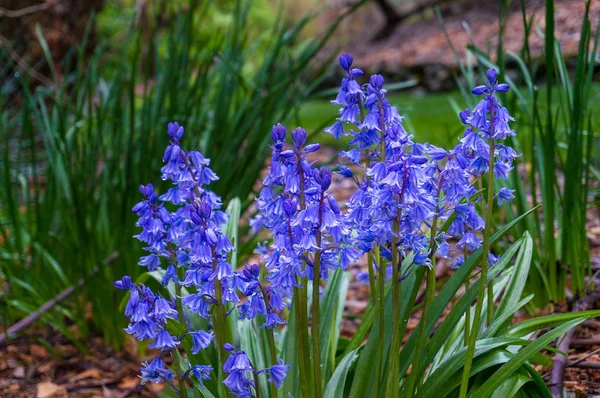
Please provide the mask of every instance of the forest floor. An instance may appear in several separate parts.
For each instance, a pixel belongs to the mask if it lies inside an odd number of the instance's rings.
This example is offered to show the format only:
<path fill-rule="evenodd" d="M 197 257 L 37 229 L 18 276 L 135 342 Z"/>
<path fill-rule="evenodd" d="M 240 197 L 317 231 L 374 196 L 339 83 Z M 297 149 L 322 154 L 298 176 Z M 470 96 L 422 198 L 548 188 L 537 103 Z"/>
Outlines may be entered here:
<path fill-rule="evenodd" d="M 499 22 L 499 1 L 470 1 L 442 2 L 440 7 L 444 23 L 440 23 L 432 7 L 426 8 L 421 12 L 412 14 L 382 39 L 373 40 L 383 24 L 382 14 L 372 5 L 350 17 L 341 27 L 340 36 L 351 38 L 342 46 L 345 51 L 353 53 L 359 67 L 368 66 L 369 72 L 376 71 L 390 77 L 395 81 L 415 79 L 424 87 L 432 91 L 447 90 L 455 87 L 454 74 L 458 69 L 456 57 L 444 32 L 445 27 L 452 44 L 461 58 L 461 62 L 465 63 L 465 50 L 471 44 L 486 53 L 491 53 L 494 60 L 498 44 Z M 561 47 L 562 54 L 569 60 L 577 53 L 585 6 L 585 0 L 555 0 L 555 36 Z M 542 59 L 544 48 L 545 0 L 525 0 L 527 18 L 532 22 L 529 38 L 530 52 L 534 60 Z M 520 1 L 512 1 L 507 12 L 503 39 L 505 52 L 521 54 L 525 35 Z M 590 15 L 592 32 L 597 28 L 600 9 L 600 0 L 591 0 Z M 510 56 L 505 59 L 511 67 L 516 64 Z"/>

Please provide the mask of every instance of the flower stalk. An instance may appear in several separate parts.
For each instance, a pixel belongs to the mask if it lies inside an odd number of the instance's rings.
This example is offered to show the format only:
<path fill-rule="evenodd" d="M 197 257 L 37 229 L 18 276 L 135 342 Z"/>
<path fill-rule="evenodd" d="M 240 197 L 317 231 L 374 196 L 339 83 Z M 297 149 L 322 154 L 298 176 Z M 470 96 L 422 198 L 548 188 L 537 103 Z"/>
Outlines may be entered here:
<path fill-rule="evenodd" d="M 488 322 L 492 319 L 493 313 L 493 284 L 487 282 L 490 248 L 490 239 L 492 226 L 491 222 L 494 196 L 494 170 L 495 156 L 494 133 L 495 111 L 494 113 L 495 102 L 490 92 L 488 96 L 490 103 L 489 149 L 488 168 L 488 184 L 487 191 L 486 210 L 484 219 L 485 223 L 482 254 L 482 265 L 480 275 L 480 281 L 475 312 L 467 350 L 467 355 L 463 371 L 461 385 L 459 394 L 460 398 L 466 398 L 468 389 L 470 374 L 478 336 L 480 331 L 484 297 L 487 289 L 488 293 Z"/>

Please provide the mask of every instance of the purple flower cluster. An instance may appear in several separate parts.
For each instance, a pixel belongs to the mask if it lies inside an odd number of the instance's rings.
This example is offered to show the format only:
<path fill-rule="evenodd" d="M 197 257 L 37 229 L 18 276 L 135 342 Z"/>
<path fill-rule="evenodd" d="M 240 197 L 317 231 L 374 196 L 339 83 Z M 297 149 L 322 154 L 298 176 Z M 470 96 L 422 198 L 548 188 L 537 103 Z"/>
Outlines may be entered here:
<path fill-rule="evenodd" d="M 364 74 L 360 69 L 352 68 L 353 57 L 344 53 L 339 60 L 345 73 L 339 92 L 333 103 L 340 106 L 338 121 L 325 130 L 338 138 L 343 135 L 351 135 L 354 148 L 339 155 L 354 165 L 365 169 L 364 177 L 361 181 L 347 165 L 340 164 L 338 174 L 356 181 L 357 189 L 348 202 L 348 211 L 344 216 L 344 223 L 351 232 L 355 245 L 364 253 L 369 252 L 374 245 L 380 247 L 384 256 L 389 259 L 391 242 L 395 236 L 399 251 L 405 257 L 411 252 L 414 264 L 427 266 L 434 247 L 442 257 L 449 257 L 451 252 L 472 252 L 482 244 L 476 233 L 483 230 L 484 223 L 475 206 L 478 199 L 474 182 L 487 171 L 491 139 L 502 139 L 514 134 L 508 124 L 512 119 L 504 107 L 499 104 L 493 93 L 508 91 L 508 85 L 497 83 L 495 70 L 487 71 L 488 84 L 474 89 L 474 94 L 487 94 L 472 112 L 465 110 L 460 116 L 467 129 L 464 136 L 455 148 L 447 150 L 428 144 L 416 143 L 403 127 L 401 117 L 395 107 L 388 102 L 381 75 L 372 75 L 367 83 L 362 86 L 355 80 Z M 496 169 L 498 178 L 506 178 L 516 153 L 511 147 L 496 144 Z M 500 203 L 512 199 L 512 191 L 502 187 L 497 196 Z M 437 230 L 454 212 L 457 216 L 446 233 Z M 456 250 L 450 250 L 449 237 L 457 239 Z M 457 264 L 463 262 L 462 257 L 457 257 Z M 428 234 L 427 229 L 434 229 L 433 234 Z M 362 274 L 359 279 L 367 280 Z"/>
<path fill-rule="evenodd" d="M 276 296 L 276 302 L 281 303 L 282 297 L 290 297 L 292 288 L 299 286 L 299 279 L 303 277 L 313 278 L 313 267 L 318 256 L 320 263 L 320 278 L 327 279 L 329 271 L 339 268 L 344 269 L 357 258 L 359 253 L 351 244 L 350 231 L 344 224 L 340 208 L 336 200 L 328 191 L 332 181 L 332 171 L 326 167 L 316 168 L 307 160 L 307 155 L 318 150 L 320 146 L 316 144 L 306 145 L 306 130 L 298 128 L 291 132 L 292 145 L 286 145 L 287 130 L 281 125 L 275 125 L 271 133 L 273 139 L 271 165 L 269 173 L 264 180 L 264 187 L 256 200 L 259 215 L 251 221 L 256 232 L 263 226 L 273 234 L 273 243 L 262 260 L 270 273 L 271 303 Z"/>
<path fill-rule="evenodd" d="M 228 215 L 221 211 L 221 200 L 217 195 L 206 189 L 206 185 L 218 178 L 209 167 L 210 161 L 197 151 L 184 151 L 179 144 L 185 130 L 175 122 L 168 125 L 169 143 L 164 155 L 165 166 L 161 169 L 162 179 L 171 181 L 174 185 L 164 194 L 158 197 L 151 184 L 139 187 L 144 199 L 132 209 L 139 217 L 138 225 L 143 230 L 135 237 L 145 244 L 144 250 L 149 253 L 138 262 L 150 271 L 161 271 L 164 287 L 172 283 L 184 287 L 191 292 L 181 298 L 182 304 L 189 312 L 212 320 L 213 306 L 230 304 L 237 305 L 240 301 L 238 290 L 248 295 L 252 301 L 257 302 L 254 297 L 261 289 L 257 273 L 251 267 L 239 274 L 234 271 L 229 262 L 229 257 L 234 248 L 222 228 L 227 221 Z M 153 292 L 147 286 L 135 284 L 127 276 L 115 283 L 115 287 L 130 292 L 125 314 L 131 320 L 126 332 L 141 340 L 153 341 L 149 346 L 164 352 L 177 348 L 182 338 L 189 334 L 192 341 L 192 353 L 196 354 L 212 344 L 215 337 L 213 331 L 191 330 L 179 337 L 171 335 L 166 326 L 167 318 L 180 319 L 188 331 L 189 325 L 184 314 L 179 314 L 175 307 L 175 298 L 168 300 Z M 172 382 L 174 375 L 158 357 L 142 369 L 143 380 Z M 192 375 L 201 383 L 209 378 L 213 367 L 206 365 L 190 365 L 186 372 L 187 376 Z M 242 396 L 249 394 L 250 382 L 244 392 L 240 383 L 226 383 L 234 394 Z M 276 315 L 257 310 L 255 311 L 267 316 L 268 327 L 283 323 Z M 283 310 L 283 303 L 271 294 L 268 307 Z M 243 351 L 236 351 L 236 356 L 240 356 Z"/>

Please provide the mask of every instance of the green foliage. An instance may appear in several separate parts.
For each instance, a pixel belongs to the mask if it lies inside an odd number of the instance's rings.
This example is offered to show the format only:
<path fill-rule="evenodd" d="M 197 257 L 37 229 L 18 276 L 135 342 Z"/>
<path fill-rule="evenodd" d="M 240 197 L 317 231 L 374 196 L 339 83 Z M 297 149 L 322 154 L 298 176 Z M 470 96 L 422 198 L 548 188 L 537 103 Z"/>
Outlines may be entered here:
<path fill-rule="evenodd" d="M 22 94 L 22 102 L 16 106 L 6 97 L 0 97 L 2 150 L 0 189 L 0 279 L 11 285 L 1 301 L 10 308 L 1 314 L 5 324 L 23 316 L 80 279 L 86 281 L 75 309 L 67 303 L 56 310 L 79 325 L 82 339 L 88 332 L 84 302 L 93 302 L 93 322 L 103 330 L 106 340 L 117 345 L 122 339 L 123 316 L 113 310 L 120 300 L 111 284 L 123 274 L 138 275 L 139 246 L 130 239 L 137 231 L 131 208 L 138 200 L 137 185 L 151 180 L 160 167 L 167 123 L 175 120 L 185 125 L 197 148 L 213 157 L 211 167 L 222 177 L 212 188 L 227 201 L 234 197 L 247 198 L 264 165 L 269 128 L 277 122 L 287 120 L 325 75 L 325 69 L 315 70 L 309 85 L 301 84 L 308 63 L 323 46 L 343 16 L 323 34 L 300 44 L 299 35 L 314 15 L 307 15 L 291 27 L 277 18 L 260 37 L 250 28 L 255 10 L 247 0 L 230 1 L 228 5 L 207 3 L 200 5 L 191 0 L 168 4 L 169 18 L 162 20 L 164 27 L 150 26 L 150 37 L 132 21 L 119 40 L 119 52 L 113 56 L 100 44 L 89 59 L 84 56 L 87 40 L 60 67 L 66 77 L 58 78 L 42 33 L 38 28 L 38 36 L 46 52 L 55 86 L 33 88 L 27 76 L 14 77 L 14 63 L 2 69 L 2 79 Z M 227 12 L 229 21 L 222 30 L 213 29 L 197 36 L 198 29 L 210 29 L 216 12 Z M 43 319 L 61 331 L 68 331 L 61 316 L 48 316 Z M 114 252 L 118 252 L 118 258 L 110 267 L 101 262 Z"/>

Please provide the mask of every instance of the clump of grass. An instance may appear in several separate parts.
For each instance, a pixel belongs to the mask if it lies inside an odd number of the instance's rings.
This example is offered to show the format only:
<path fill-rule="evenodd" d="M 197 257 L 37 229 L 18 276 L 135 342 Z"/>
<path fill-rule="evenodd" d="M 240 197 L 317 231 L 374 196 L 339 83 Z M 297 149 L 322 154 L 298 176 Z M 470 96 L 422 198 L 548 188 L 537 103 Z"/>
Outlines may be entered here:
<path fill-rule="evenodd" d="M 150 42 L 132 20 L 121 52 L 107 62 L 115 67 L 103 70 L 107 55 L 102 45 L 97 47 L 89 60 L 84 57 L 85 42 L 64 62 L 65 78 L 60 81 L 53 73 L 54 85 L 33 87 L 26 74 L 14 78 L 15 65 L 9 63 L 1 77 L 22 93 L 22 104 L 17 107 L 5 98 L 0 98 L 1 113 L 0 134 L 3 143 L 0 170 L 0 235 L 3 243 L 0 247 L 0 279 L 11 286 L 1 300 L 8 310 L 1 313 L 5 324 L 18 319 L 81 278 L 87 280 L 75 305 L 57 306 L 58 316 L 49 316 L 44 320 L 75 340 L 63 320 L 76 323 L 82 339 L 88 332 L 86 302 L 91 302 L 93 324 L 102 330 L 107 341 L 118 345 L 122 338 L 123 319 L 114 309 L 119 301 L 112 288 L 113 281 L 123 274 L 140 275 L 136 254 L 140 248 L 131 244 L 131 236 L 136 233 L 131 208 L 138 200 L 138 185 L 147 180 L 160 165 L 166 141 L 163 132 L 168 121 L 176 120 L 185 125 L 194 146 L 212 155 L 212 167 L 222 177 L 213 188 L 226 199 L 236 196 L 247 198 L 264 164 L 267 132 L 276 121 L 286 120 L 317 86 L 327 70 L 323 68 L 316 70 L 310 84 L 300 84 L 309 63 L 326 42 L 343 16 L 323 34 L 300 44 L 299 35 L 315 14 L 308 14 L 292 27 L 279 18 L 264 36 L 251 40 L 247 33 L 251 0 L 237 0 L 227 30 L 198 38 L 195 33 L 198 24 L 209 23 L 211 5 L 189 0 L 185 5 L 186 12 L 175 12 L 164 20 L 168 25 L 161 30 L 153 24 Z M 102 261 L 115 251 L 120 255 L 113 266 L 101 266 Z M 50 70 L 55 71 L 41 30 L 37 35 L 47 53 Z M 246 70 L 250 61 L 254 70 Z"/>

